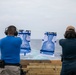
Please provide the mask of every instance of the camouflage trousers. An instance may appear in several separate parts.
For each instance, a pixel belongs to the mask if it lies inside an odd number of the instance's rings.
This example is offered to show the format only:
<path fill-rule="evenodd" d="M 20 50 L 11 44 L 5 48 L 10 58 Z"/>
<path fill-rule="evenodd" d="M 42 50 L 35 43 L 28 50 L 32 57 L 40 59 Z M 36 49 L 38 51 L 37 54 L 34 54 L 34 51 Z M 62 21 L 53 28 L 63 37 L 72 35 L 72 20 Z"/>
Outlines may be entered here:
<path fill-rule="evenodd" d="M 0 68 L 0 75 L 20 75 L 20 67 L 18 66 L 5 66 L 5 68 Z"/>

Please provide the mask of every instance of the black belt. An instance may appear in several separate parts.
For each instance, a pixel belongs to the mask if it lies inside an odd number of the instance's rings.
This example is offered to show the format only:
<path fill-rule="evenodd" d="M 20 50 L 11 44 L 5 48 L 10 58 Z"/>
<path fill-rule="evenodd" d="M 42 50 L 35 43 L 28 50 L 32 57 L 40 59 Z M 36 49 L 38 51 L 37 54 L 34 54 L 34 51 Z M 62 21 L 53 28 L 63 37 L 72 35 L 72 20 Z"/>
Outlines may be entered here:
<path fill-rule="evenodd" d="M 64 61 L 71 61 L 76 60 L 76 58 L 63 58 Z"/>
<path fill-rule="evenodd" d="M 20 64 L 18 63 L 5 63 L 5 65 L 12 66 L 20 66 Z"/>

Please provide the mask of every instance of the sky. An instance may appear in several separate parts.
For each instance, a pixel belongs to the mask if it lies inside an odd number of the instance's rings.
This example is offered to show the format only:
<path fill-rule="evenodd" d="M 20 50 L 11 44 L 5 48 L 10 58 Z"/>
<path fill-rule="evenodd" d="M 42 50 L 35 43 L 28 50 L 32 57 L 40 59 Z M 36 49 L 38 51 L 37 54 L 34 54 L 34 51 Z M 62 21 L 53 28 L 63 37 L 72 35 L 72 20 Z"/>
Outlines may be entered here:
<path fill-rule="evenodd" d="M 67 26 L 70 25 L 74 26 L 76 29 L 76 0 L 0 0 L 0 38 L 2 38 L 6 35 L 4 34 L 5 28 L 6 28 L 10 25 L 15 25 L 17 28 L 17 30 L 21 29 L 26 30 L 31 30 L 31 39 L 43 39 L 45 31 L 46 32 L 56 32 L 57 34 L 57 39 L 63 38 L 64 33 Z"/>

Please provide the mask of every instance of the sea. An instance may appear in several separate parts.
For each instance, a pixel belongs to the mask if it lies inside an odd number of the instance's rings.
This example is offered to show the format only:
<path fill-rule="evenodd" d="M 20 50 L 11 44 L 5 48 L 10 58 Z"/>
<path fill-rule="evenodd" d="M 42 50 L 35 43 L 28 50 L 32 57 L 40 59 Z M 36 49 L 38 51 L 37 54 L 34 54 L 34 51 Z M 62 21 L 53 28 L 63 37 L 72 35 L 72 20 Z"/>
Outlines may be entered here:
<path fill-rule="evenodd" d="M 27 54 L 21 53 L 20 55 L 20 59 L 23 60 L 61 60 L 62 49 L 60 45 L 59 44 L 59 40 L 56 41 L 55 52 L 54 50 L 54 55 L 41 54 L 40 52 L 42 45 L 42 39 L 31 39 L 30 42 L 31 52 L 29 53 L 25 53 Z"/>
<path fill-rule="evenodd" d="M 30 42 L 31 52 L 29 53 L 23 54 L 25 53 L 20 53 L 20 59 L 23 60 L 61 60 L 62 49 L 60 45 L 59 44 L 59 40 L 56 41 L 55 50 L 54 51 L 54 55 L 41 54 L 40 52 L 42 45 L 42 39 L 31 39 Z M 0 59 L 1 57 L 1 52 L 0 54 Z"/>

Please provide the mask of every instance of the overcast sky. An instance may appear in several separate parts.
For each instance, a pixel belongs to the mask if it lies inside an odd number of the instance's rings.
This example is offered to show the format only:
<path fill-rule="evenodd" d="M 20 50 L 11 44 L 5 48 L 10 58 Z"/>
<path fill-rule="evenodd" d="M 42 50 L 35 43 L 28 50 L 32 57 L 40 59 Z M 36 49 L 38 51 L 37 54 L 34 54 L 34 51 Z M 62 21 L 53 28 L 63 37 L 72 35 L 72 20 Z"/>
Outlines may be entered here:
<path fill-rule="evenodd" d="M 70 25 L 74 25 L 72 26 L 76 27 L 76 0 L 0 0 L 0 38 L 4 37 L 5 36 L 4 33 L 5 28 L 12 24 L 16 26 L 17 28 L 18 29 L 31 30 L 31 38 L 34 39 L 42 39 L 44 35 L 45 32 L 48 31 L 53 32 L 57 32 L 57 38 L 60 39 L 58 38 L 63 38 L 64 33 L 67 26 Z"/>

